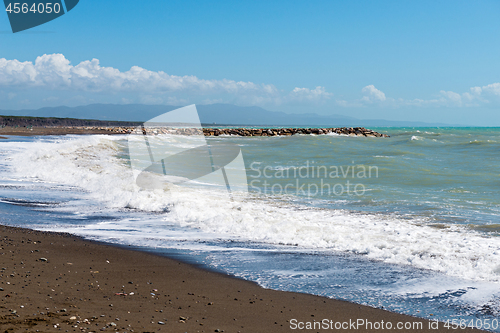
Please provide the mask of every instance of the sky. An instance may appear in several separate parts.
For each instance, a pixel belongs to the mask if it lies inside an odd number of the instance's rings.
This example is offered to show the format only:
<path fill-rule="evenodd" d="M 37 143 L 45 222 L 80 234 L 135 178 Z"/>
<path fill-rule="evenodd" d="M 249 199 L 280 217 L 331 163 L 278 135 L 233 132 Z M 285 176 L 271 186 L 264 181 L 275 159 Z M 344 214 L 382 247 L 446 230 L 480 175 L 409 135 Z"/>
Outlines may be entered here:
<path fill-rule="evenodd" d="M 178 105 L 224 103 L 246 106 L 259 106 L 269 110 L 291 113 L 316 113 L 324 115 L 344 115 L 359 118 L 435 122 L 475 126 L 500 126 L 500 1 L 331 1 L 263 1 L 82 0 L 71 12 L 50 22 L 23 32 L 12 34 L 6 11 L 0 12 L 0 109 L 16 110 L 65 105 L 72 106 L 102 103 L 124 104 L 133 103 Z"/>

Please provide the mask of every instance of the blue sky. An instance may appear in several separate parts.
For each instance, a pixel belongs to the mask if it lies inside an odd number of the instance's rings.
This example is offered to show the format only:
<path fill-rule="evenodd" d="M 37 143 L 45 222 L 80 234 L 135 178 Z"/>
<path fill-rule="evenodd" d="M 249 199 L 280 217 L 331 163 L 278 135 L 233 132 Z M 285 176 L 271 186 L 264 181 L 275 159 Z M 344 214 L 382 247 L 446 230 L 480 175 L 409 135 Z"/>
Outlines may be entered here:
<path fill-rule="evenodd" d="M 241 105 L 256 105 L 271 110 L 298 113 L 338 114 L 370 119 L 410 120 L 500 127 L 500 1 L 184 1 L 82 0 L 71 12 L 51 22 L 24 32 L 12 34 L 6 12 L 0 13 L 0 109 L 17 109 L 64 105 L 74 106 L 95 103 L 137 103 L 183 105 L 194 103 L 203 104 L 220 102 Z"/>

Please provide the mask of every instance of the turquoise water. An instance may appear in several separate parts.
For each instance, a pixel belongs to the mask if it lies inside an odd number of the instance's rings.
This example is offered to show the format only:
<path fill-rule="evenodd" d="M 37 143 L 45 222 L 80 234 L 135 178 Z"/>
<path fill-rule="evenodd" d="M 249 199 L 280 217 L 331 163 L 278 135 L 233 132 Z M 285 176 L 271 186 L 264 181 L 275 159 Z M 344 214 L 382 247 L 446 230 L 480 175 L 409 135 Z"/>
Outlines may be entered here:
<path fill-rule="evenodd" d="M 455 318 L 478 319 L 496 318 L 500 312 L 499 300 L 500 294 L 500 194 L 500 128 L 377 128 L 378 132 L 390 134 L 391 138 L 372 138 L 331 135 L 299 135 L 288 137 L 227 137 L 207 138 L 208 143 L 220 142 L 237 144 L 241 149 L 248 183 L 237 181 L 229 197 L 224 186 L 207 186 L 209 179 L 147 191 L 136 187 L 130 164 L 128 136 L 78 136 L 31 138 L 12 138 L 0 142 L 0 206 L 2 223 L 46 230 L 66 231 L 86 237 L 160 253 L 179 254 L 210 267 L 257 282 L 264 287 L 310 293 L 351 301 L 427 318 L 446 320 Z M 186 143 L 168 141 L 174 151 Z M 225 167 L 228 174 L 237 167 L 229 165 Z"/>
<path fill-rule="evenodd" d="M 498 233 L 499 229 L 500 197 L 500 128 L 377 128 L 380 132 L 390 134 L 392 138 L 358 138 L 331 136 L 305 136 L 277 139 L 262 139 L 252 145 L 245 141 L 241 141 L 249 170 L 251 162 L 263 162 L 254 165 L 256 169 L 262 169 L 266 166 L 273 168 L 272 177 L 268 179 L 267 193 L 283 194 L 287 193 L 317 199 L 331 200 L 327 205 L 356 210 L 427 216 L 437 223 L 463 224 L 487 232 Z M 317 192 L 315 187 L 307 187 L 305 193 L 289 186 L 286 192 L 276 185 L 273 192 L 272 185 L 293 183 L 299 177 L 301 184 L 316 184 L 320 188 Z M 263 191 L 266 177 L 262 175 L 254 184 Z M 347 193 L 347 180 L 351 182 L 353 191 L 356 184 L 360 184 L 357 192 Z M 325 187 L 321 192 L 321 184 L 339 185 L 335 192 Z M 331 175 L 332 166 L 345 169 Z M 279 174 L 279 168 L 293 168 L 287 173 Z M 249 175 L 258 175 L 258 171 L 250 171 Z M 301 167 L 303 178 L 298 174 Z M 364 195 L 356 195 L 362 192 L 364 186 Z M 341 202 L 331 202 L 332 198 Z M 310 172 L 303 171 L 307 166 Z M 325 176 L 325 165 L 328 170 Z"/>

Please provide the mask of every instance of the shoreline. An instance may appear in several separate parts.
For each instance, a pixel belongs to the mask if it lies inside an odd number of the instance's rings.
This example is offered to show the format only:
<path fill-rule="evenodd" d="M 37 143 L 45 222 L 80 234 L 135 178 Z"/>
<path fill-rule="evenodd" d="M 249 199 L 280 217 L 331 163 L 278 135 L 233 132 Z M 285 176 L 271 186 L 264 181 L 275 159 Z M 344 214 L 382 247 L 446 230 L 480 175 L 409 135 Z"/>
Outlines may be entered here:
<path fill-rule="evenodd" d="M 306 135 L 323 135 L 332 134 L 352 136 L 382 138 L 389 137 L 389 135 L 376 132 L 362 127 L 320 128 L 300 128 L 296 127 L 280 128 L 217 128 L 207 127 L 202 129 L 196 128 L 187 128 L 171 129 L 161 127 L 157 128 L 149 128 L 142 130 L 147 134 L 157 135 L 162 134 L 189 135 L 220 136 L 227 135 L 247 137 L 253 137 L 290 136 L 299 134 Z M 2 135 L 28 136 L 49 135 L 84 134 L 106 134 L 110 135 L 129 134 L 144 134 L 137 132 L 137 127 L 114 126 L 53 126 L 49 127 L 35 126 L 36 127 L 28 126 L 21 127 L 5 126 L 0 129 L 0 138 L 6 139 Z"/>
<path fill-rule="evenodd" d="M 349 331 L 364 332 L 374 331 L 367 324 L 391 323 L 394 332 L 481 332 L 470 328 L 454 330 L 445 328 L 442 323 L 431 329 L 429 320 L 396 313 L 344 301 L 306 294 L 265 289 L 255 283 L 198 267 L 171 258 L 133 249 L 84 239 L 70 234 L 38 231 L 23 228 L 0 225 L 0 326 L 8 332 L 58 332 L 89 332 L 106 331 L 149 332 L 299 332 L 301 323 L 313 325 L 328 320 L 334 329 L 316 329 L 315 331 L 337 331 L 335 323 L 361 323 L 357 328 Z M 399 322 L 414 327 L 407 330 L 394 329 Z"/>

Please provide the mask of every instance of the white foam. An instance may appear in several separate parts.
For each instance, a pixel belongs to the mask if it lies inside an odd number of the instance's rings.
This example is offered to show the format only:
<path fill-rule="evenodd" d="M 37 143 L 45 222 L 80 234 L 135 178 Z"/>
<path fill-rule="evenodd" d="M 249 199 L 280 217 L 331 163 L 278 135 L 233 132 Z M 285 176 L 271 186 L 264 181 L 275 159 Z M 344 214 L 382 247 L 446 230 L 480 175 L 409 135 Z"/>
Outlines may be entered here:
<path fill-rule="evenodd" d="M 135 227 L 125 221 L 76 228 L 71 232 L 88 236 L 117 237 L 126 242 L 134 238 L 134 243 L 154 237 L 156 245 L 169 237 L 167 232 L 160 232 L 165 225 L 186 228 L 203 234 L 203 239 L 230 239 L 292 245 L 310 249 L 316 248 L 331 251 L 345 251 L 364 255 L 371 259 L 389 263 L 402 264 L 432 270 L 467 279 L 500 282 L 500 251 L 498 237 L 488 237 L 464 227 L 441 229 L 427 225 L 425 220 L 409 220 L 391 216 L 371 214 L 355 214 L 344 211 L 302 207 L 263 197 L 234 194 L 231 201 L 225 191 L 210 190 L 177 186 L 149 191 L 139 189 L 133 180 L 133 175 L 126 161 L 115 156 L 119 153 L 120 137 L 86 136 L 17 144 L 16 148 L 8 151 L 8 163 L 12 170 L 12 177 L 20 181 L 39 181 L 76 186 L 85 190 L 87 199 L 98 204 L 110 209 L 130 208 L 151 212 L 165 212 L 161 215 L 162 223 L 145 223 L 135 222 Z"/>

